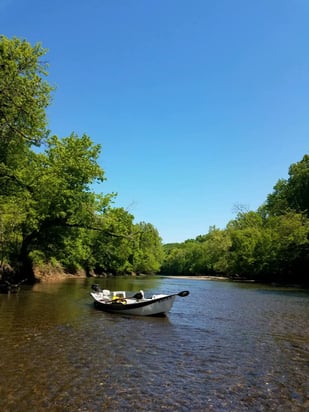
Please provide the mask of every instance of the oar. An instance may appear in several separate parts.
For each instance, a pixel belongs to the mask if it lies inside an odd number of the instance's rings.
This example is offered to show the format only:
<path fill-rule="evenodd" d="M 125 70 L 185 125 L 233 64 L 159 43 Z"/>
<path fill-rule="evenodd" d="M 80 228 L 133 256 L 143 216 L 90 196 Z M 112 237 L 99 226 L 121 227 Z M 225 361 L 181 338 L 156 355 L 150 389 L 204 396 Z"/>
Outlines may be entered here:
<path fill-rule="evenodd" d="M 181 291 L 181 292 L 174 294 L 179 296 L 181 297 L 185 297 L 188 296 L 190 292 L 188 291 Z"/>

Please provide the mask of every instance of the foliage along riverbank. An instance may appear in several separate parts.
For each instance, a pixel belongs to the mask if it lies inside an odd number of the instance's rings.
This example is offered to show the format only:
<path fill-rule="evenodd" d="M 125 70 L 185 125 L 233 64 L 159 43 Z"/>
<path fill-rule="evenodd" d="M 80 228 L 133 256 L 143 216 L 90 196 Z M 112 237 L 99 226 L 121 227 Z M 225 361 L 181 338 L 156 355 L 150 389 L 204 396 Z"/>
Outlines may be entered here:
<path fill-rule="evenodd" d="M 236 280 L 253 280 L 265 283 L 273 282 L 289 284 L 309 284 L 309 155 L 305 155 L 301 161 L 290 166 L 288 180 L 280 179 L 274 187 L 274 191 L 269 195 L 264 203 L 255 211 L 240 210 L 235 219 L 229 222 L 226 228 L 222 230 L 212 226 L 208 233 L 182 243 L 165 245 L 165 258 L 161 269 L 162 273 L 170 275 L 180 275 L 195 274 L 212 275 L 221 274 Z"/>
<path fill-rule="evenodd" d="M 39 43 L 33 46 L 24 40 L 0 36 L 0 272 L 2 279 L 22 280 L 26 278 L 30 281 L 68 274 L 88 276 L 110 273 L 114 275 L 135 273 L 177 275 L 225 276 L 237 280 L 245 279 L 263 282 L 308 283 L 309 259 L 309 156 L 305 154 L 301 161 L 290 166 L 288 180 L 280 179 L 262 206 L 256 211 L 240 210 L 236 217 L 222 230 L 212 226 L 208 233 L 178 244 L 163 245 L 157 229 L 150 223 L 134 223 L 134 216 L 122 208 L 113 208 L 114 193 L 96 193 L 91 190 L 93 183 L 104 183 L 105 173 L 99 164 L 100 148 L 86 135 L 79 136 L 75 133 L 61 138 L 49 133 L 46 112 L 53 90 L 46 80 L 47 68 L 44 57 L 46 52 Z"/>
<path fill-rule="evenodd" d="M 79 273 L 82 269 L 88 274 L 141 272 L 152 273 L 159 270 L 163 255 L 161 240 L 157 231 L 149 222 L 134 223 L 134 216 L 122 208 L 115 208 L 111 205 L 116 194 L 96 193 L 91 190 L 92 183 L 104 183 L 105 173 L 99 164 L 100 146 L 93 143 L 87 135 L 78 136 L 75 132 L 66 137 L 51 136 L 48 129 L 46 110 L 50 102 L 53 89 L 46 81 L 47 69 L 44 56 L 46 52 L 39 43 L 32 47 L 26 40 L 10 39 L 0 36 L 0 176 L 0 267 L 12 267 L 16 278 L 35 280 L 34 268 L 47 266 L 66 273 Z"/>

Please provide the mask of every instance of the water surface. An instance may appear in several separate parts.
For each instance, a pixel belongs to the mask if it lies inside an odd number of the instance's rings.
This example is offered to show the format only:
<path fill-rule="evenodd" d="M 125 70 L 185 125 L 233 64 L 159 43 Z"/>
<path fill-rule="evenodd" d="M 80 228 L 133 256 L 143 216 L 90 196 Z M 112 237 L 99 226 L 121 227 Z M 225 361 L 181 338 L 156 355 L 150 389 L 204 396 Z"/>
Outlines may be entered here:
<path fill-rule="evenodd" d="M 64 282 L 39 284 L 32 288 L 24 287 L 18 295 L 0 295 L 0 341 L 1 347 L 0 368 L 0 411 L 7 411 L 199 411 L 304 411 L 309 408 L 308 394 L 309 358 L 309 296 L 306 291 L 217 281 L 159 278 L 128 278 L 124 279 L 103 279 L 98 281 L 103 288 L 137 291 L 142 289 L 147 293 L 167 293 L 190 289 L 190 295 L 185 298 L 177 297 L 172 310 L 166 318 L 147 318 L 103 313 L 94 309 L 89 292 L 93 280 L 69 280 Z"/>

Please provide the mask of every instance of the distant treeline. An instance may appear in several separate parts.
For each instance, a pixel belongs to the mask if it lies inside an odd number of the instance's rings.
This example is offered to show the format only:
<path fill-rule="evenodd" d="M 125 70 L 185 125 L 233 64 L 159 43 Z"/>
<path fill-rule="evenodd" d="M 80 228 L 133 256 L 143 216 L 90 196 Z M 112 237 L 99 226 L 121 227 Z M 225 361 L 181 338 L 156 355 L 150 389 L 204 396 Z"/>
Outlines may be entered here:
<path fill-rule="evenodd" d="M 225 230 L 221 230 L 212 226 L 207 234 L 199 236 L 194 240 L 188 240 L 180 244 L 168 244 L 164 246 L 165 258 L 161 269 L 162 273 L 172 275 L 211 275 L 222 274 L 235 279 L 250 279 L 262 282 L 271 282 L 301 284 L 309 284 L 309 155 L 306 154 L 301 161 L 290 166 L 288 179 L 280 179 L 274 187 L 273 193 L 269 194 L 264 204 L 256 211 L 240 210 L 235 219 L 229 222 Z"/>
<path fill-rule="evenodd" d="M 309 156 L 305 155 L 301 161 L 291 166 L 288 180 L 279 180 L 264 204 L 256 212 L 240 210 L 235 220 L 231 221 L 223 231 L 213 227 L 206 234 L 180 244 L 162 245 L 158 231 L 151 223 L 134 223 L 134 216 L 122 208 L 113 207 L 114 194 L 97 194 L 92 189 L 92 183 L 102 183 L 105 179 L 105 173 L 98 163 L 101 147 L 93 143 L 87 135 L 79 136 L 74 133 L 62 138 L 52 135 L 48 129 L 46 112 L 53 90 L 46 80 L 47 67 L 43 56 L 47 53 L 39 43 L 33 46 L 23 39 L 0 37 L 0 278 L 9 277 L 34 279 L 34 268 L 53 269 L 71 273 L 76 273 L 82 270 L 89 274 L 160 273 L 174 275 L 212 275 L 223 274 L 238 279 L 249 279 L 295 283 L 308 283 L 309 263 Z"/>

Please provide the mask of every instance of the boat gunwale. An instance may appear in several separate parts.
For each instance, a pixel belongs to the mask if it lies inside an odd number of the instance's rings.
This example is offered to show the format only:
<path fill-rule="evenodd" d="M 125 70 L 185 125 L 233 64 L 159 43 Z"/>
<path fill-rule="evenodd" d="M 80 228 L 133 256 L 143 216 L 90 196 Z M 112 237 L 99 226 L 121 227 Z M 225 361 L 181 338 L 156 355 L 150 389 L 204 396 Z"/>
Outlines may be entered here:
<path fill-rule="evenodd" d="M 109 311 L 113 311 L 120 312 L 128 310 L 141 308 L 165 300 L 169 300 L 167 299 L 172 298 L 176 295 L 172 294 L 158 297 L 159 298 L 152 298 L 138 302 L 131 303 L 111 302 L 105 302 L 101 301 L 93 295 L 96 295 L 92 293 L 91 294 L 94 299 L 94 302 L 97 307 L 101 307 Z"/>

